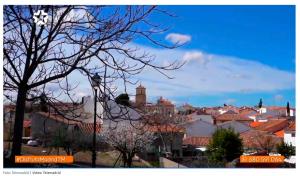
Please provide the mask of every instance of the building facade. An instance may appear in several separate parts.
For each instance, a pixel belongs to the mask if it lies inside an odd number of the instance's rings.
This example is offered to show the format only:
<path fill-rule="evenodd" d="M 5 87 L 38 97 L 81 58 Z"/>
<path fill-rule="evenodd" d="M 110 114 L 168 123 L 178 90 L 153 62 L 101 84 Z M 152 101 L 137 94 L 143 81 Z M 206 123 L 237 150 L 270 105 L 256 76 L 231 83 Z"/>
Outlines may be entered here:
<path fill-rule="evenodd" d="M 146 105 L 146 88 L 141 85 L 139 85 L 136 89 L 136 106 L 138 107 L 142 107 Z"/>
<path fill-rule="evenodd" d="M 146 93 L 146 89 L 144 86 L 140 85 L 136 88 L 136 99 L 135 106 L 142 110 L 146 113 L 152 115 L 157 115 L 165 117 L 168 116 L 173 116 L 175 113 L 175 105 L 170 101 L 161 97 L 158 99 L 156 103 L 147 103 Z"/>

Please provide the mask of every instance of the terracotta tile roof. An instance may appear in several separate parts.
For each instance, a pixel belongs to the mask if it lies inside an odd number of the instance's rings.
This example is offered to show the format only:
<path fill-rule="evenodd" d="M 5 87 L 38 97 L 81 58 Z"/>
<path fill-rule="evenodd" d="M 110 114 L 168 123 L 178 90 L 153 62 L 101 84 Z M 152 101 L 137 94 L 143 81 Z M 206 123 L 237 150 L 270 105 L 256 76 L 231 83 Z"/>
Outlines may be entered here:
<path fill-rule="evenodd" d="M 26 128 L 31 127 L 31 120 L 24 120 L 23 123 L 23 127 Z"/>
<path fill-rule="evenodd" d="M 251 148 L 259 148 L 261 140 L 268 137 L 272 139 L 274 144 L 280 143 L 282 140 L 281 138 L 274 135 L 270 135 L 269 133 L 265 131 L 250 130 L 240 134 L 240 137 L 242 140 L 244 147 Z M 206 146 L 208 145 L 210 140 L 211 140 L 211 137 L 188 137 L 183 139 L 183 144 L 185 145 L 202 146 Z"/>
<path fill-rule="evenodd" d="M 261 115 L 260 113 L 256 112 L 253 113 L 249 115 L 252 116 L 256 116 L 254 117 Z"/>
<path fill-rule="evenodd" d="M 263 124 L 264 123 L 266 122 L 251 122 L 250 125 L 250 127 L 255 128 Z"/>
<path fill-rule="evenodd" d="M 270 106 L 266 107 L 268 110 L 286 110 L 286 107 L 276 106 Z"/>
<path fill-rule="evenodd" d="M 152 132 L 164 132 L 162 133 L 167 132 L 185 132 L 185 129 L 184 128 L 173 125 L 152 125 L 154 126 L 147 125 L 149 126 L 144 127 L 148 130 Z"/>
<path fill-rule="evenodd" d="M 250 113 L 254 113 L 258 112 L 253 109 L 241 109 L 240 111 L 239 109 L 239 114 L 242 116 L 246 116 L 252 114 Z"/>
<path fill-rule="evenodd" d="M 187 145 L 200 146 L 206 146 L 208 145 L 211 138 L 212 137 L 186 137 L 188 138 L 184 138 L 183 141 L 183 145 Z"/>
<path fill-rule="evenodd" d="M 224 113 L 222 114 L 239 114 L 233 110 L 229 110 Z"/>
<path fill-rule="evenodd" d="M 82 121 L 78 119 L 78 120 L 73 119 L 75 120 L 73 120 L 67 119 L 60 115 L 48 113 L 49 112 L 37 112 L 37 114 L 39 114 L 45 117 L 45 118 L 49 118 L 54 120 L 57 121 L 67 124 L 72 125 L 78 124 L 82 122 Z"/>
<path fill-rule="evenodd" d="M 157 103 L 158 104 L 168 106 L 175 106 L 171 103 L 172 102 L 168 100 L 161 97 L 160 98 Z"/>
<path fill-rule="evenodd" d="M 69 125 L 74 125 L 78 126 L 81 131 L 87 133 L 92 133 L 94 128 L 93 125 L 94 125 L 93 123 L 83 122 L 83 120 L 77 119 L 71 120 L 67 119 L 62 116 L 54 114 L 50 114 L 45 112 L 38 112 L 38 114 L 39 114 L 46 118 L 49 118 L 56 121 Z M 96 123 L 96 131 L 98 134 L 101 130 L 101 125 L 100 123 Z"/>
<path fill-rule="evenodd" d="M 50 112 L 51 110 L 51 112 L 55 112 L 56 110 L 52 107 L 54 107 L 59 110 L 62 111 L 67 111 L 72 110 L 74 111 L 83 110 L 83 104 L 77 104 L 66 102 L 55 102 L 51 104 Z"/>
<path fill-rule="evenodd" d="M 243 146 L 246 147 L 251 148 L 255 148 L 257 145 L 255 141 L 254 140 L 256 136 L 260 135 L 264 135 L 267 133 L 265 132 L 261 132 L 253 130 L 250 130 L 250 131 L 240 134 L 241 140 L 242 138 Z"/>
<path fill-rule="evenodd" d="M 251 107 L 243 106 L 244 107 L 240 107 L 239 110 L 240 111 L 242 111 L 247 110 L 245 111 L 250 110 L 256 111 L 255 108 Z"/>
<path fill-rule="evenodd" d="M 94 132 L 94 124 L 92 123 L 80 123 L 78 126 L 81 131 L 85 133 L 90 134 Z M 100 133 L 101 131 L 101 124 L 97 123 L 96 126 L 96 133 Z"/>
<path fill-rule="evenodd" d="M 248 131 L 244 133 L 241 133 L 240 136 L 242 139 L 242 140 L 244 147 L 253 148 L 259 148 L 261 142 L 262 144 L 263 140 L 268 138 L 272 139 L 272 143 L 276 144 L 281 142 L 282 140 L 282 139 L 274 135 L 272 135 L 265 131 L 251 130 Z"/>
<path fill-rule="evenodd" d="M 288 127 L 282 130 L 275 132 L 274 134 L 279 137 L 283 138 L 284 137 L 284 133 L 288 131 L 295 131 L 295 122 L 291 122 Z"/>
<path fill-rule="evenodd" d="M 274 133 L 277 137 L 279 137 L 283 138 L 284 136 L 284 130 L 281 130 Z"/>
<path fill-rule="evenodd" d="M 263 113 L 265 114 L 256 113 L 254 114 L 249 115 L 252 116 L 263 118 L 268 118 L 266 119 L 271 118 L 272 118 L 276 115 L 267 114 Z"/>
<path fill-rule="evenodd" d="M 217 122 L 218 121 L 229 121 L 233 120 L 240 121 L 253 121 L 253 120 L 247 117 L 244 117 L 239 114 L 222 114 L 216 117 Z"/>
<path fill-rule="evenodd" d="M 255 128 L 258 130 L 265 131 L 273 133 L 283 129 L 288 126 L 288 120 L 286 119 L 277 119 L 275 120 L 270 120 L 264 123 L 264 124 L 257 127 Z"/>
<path fill-rule="evenodd" d="M 295 128 L 296 124 L 295 122 L 291 122 L 287 129 L 289 131 L 295 131 L 296 127 Z"/>

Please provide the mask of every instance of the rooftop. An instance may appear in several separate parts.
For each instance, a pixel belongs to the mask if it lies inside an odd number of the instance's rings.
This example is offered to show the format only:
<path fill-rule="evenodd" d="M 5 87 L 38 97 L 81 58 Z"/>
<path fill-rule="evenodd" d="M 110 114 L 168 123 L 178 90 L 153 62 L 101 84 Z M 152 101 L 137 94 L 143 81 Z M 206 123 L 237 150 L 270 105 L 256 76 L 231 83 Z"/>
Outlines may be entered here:
<path fill-rule="evenodd" d="M 69 117 L 65 117 L 61 115 L 45 112 L 36 112 L 36 114 L 38 114 L 42 116 L 44 118 L 48 118 L 56 121 L 59 122 L 69 125 L 73 125 L 78 126 L 81 131 L 89 133 L 92 133 L 94 128 L 93 127 L 94 124 L 89 122 L 84 119 L 80 118 L 70 119 L 67 118 Z M 96 131 L 98 134 L 101 130 L 101 123 L 98 119 L 98 123 L 96 123 Z"/>
<path fill-rule="evenodd" d="M 274 120 L 272 119 L 266 122 L 262 125 L 259 126 L 254 129 L 258 130 L 265 131 L 269 132 L 274 133 L 283 129 L 288 126 L 288 120 L 286 119 L 278 119 Z"/>
<path fill-rule="evenodd" d="M 254 130 L 250 130 L 244 133 L 240 134 L 240 138 L 241 137 L 243 141 L 243 145 L 246 147 L 251 148 L 261 148 L 261 145 L 268 142 L 271 145 L 275 145 L 280 142 L 282 141 L 282 139 L 274 135 L 272 135 L 265 131 Z"/>
<path fill-rule="evenodd" d="M 140 84 L 137 88 L 140 88 L 145 89 L 145 87 Z"/>
<path fill-rule="evenodd" d="M 170 106 L 174 106 L 172 102 L 168 100 L 163 98 L 164 97 L 160 97 L 157 102 L 157 104 L 162 105 Z"/>
<path fill-rule="evenodd" d="M 186 135 L 189 136 L 205 137 L 212 136 L 212 135 L 215 131 L 216 130 L 216 126 L 210 123 L 204 121 L 200 119 L 198 120 L 191 121 L 185 124 L 184 126 L 186 129 Z"/>
<path fill-rule="evenodd" d="M 258 122 L 254 121 L 256 122 L 251 122 L 250 125 L 250 127 L 255 128 L 263 124 L 264 123 L 266 122 Z"/>
<path fill-rule="evenodd" d="M 277 137 L 279 137 L 283 138 L 284 136 L 284 130 L 281 130 L 274 133 Z"/>
<path fill-rule="evenodd" d="M 174 125 L 149 125 L 145 127 L 148 130 L 146 131 L 157 132 L 167 133 L 176 132 L 185 132 L 185 129 L 181 127 Z"/>
<path fill-rule="evenodd" d="M 233 120 L 234 121 L 229 121 L 222 123 L 221 123 L 217 125 L 219 129 L 220 128 L 227 129 L 232 128 L 235 132 L 240 133 L 246 132 L 246 131 L 250 130 L 250 128 L 242 123 L 241 123 L 237 121 Z"/>
<path fill-rule="evenodd" d="M 239 114 L 220 114 L 222 115 L 218 115 L 216 118 L 217 121 L 230 121 L 234 120 L 239 121 L 253 121 L 253 120 L 247 117 L 242 116 Z"/>
<path fill-rule="evenodd" d="M 295 121 L 294 121 L 290 123 L 287 129 L 289 131 L 295 131 L 296 127 L 296 125 Z"/>
<path fill-rule="evenodd" d="M 206 146 L 208 145 L 211 138 L 212 137 L 187 137 L 183 139 L 183 145 L 187 145 L 200 146 Z"/>

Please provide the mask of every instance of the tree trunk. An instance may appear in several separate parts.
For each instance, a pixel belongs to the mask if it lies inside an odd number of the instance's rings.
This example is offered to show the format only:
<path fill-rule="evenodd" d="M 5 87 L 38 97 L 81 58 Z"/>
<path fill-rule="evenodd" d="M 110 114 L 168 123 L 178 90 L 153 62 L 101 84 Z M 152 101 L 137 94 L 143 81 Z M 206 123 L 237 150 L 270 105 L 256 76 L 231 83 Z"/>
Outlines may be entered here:
<path fill-rule="evenodd" d="M 127 166 L 130 168 L 132 165 L 132 160 L 133 162 L 132 158 L 134 157 L 135 153 L 133 152 L 134 153 L 129 153 L 128 155 L 127 162 Z"/>
<path fill-rule="evenodd" d="M 161 140 L 163 144 L 163 149 L 165 153 L 167 149 L 166 148 L 166 144 L 164 139 L 161 133 L 159 133 Z"/>
<path fill-rule="evenodd" d="M 71 155 L 71 149 L 69 147 L 65 147 L 64 149 L 67 155 Z"/>
<path fill-rule="evenodd" d="M 132 157 L 130 157 L 132 156 L 128 157 L 127 162 L 127 166 L 130 168 L 132 165 Z"/>
<path fill-rule="evenodd" d="M 11 156 L 11 160 L 13 165 L 15 164 L 15 156 L 21 154 L 22 139 L 23 127 L 24 114 L 25 110 L 25 105 L 26 99 L 27 89 L 24 88 L 24 86 L 20 86 L 18 92 L 17 100 L 16 105 L 15 119 L 14 126 L 13 143 Z"/>
<path fill-rule="evenodd" d="M 127 159 L 126 153 L 123 153 L 123 167 L 125 168 L 126 167 Z"/>

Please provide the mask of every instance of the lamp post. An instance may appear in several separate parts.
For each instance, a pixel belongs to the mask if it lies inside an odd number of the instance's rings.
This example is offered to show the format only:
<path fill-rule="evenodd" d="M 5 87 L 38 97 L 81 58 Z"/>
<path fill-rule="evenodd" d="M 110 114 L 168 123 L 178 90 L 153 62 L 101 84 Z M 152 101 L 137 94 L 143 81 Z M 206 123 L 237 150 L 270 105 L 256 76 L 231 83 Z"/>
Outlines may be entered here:
<path fill-rule="evenodd" d="M 97 86 L 98 88 L 101 82 L 101 77 L 96 73 L 92 78 L 91 82 L 92 88 L 93 88 L 95 92 L 94 101 L 94 116 L 93 133 L 93 141 L 92 158 L 92 167 L 95 168 L 96 166 L 96 125 L 97 109 Z"/>

